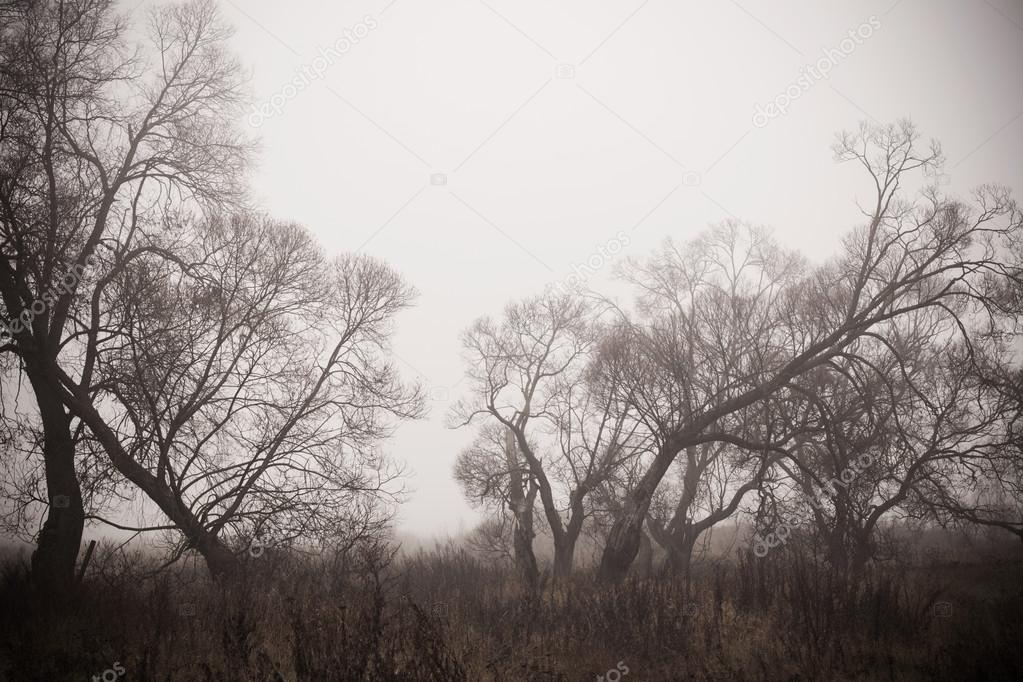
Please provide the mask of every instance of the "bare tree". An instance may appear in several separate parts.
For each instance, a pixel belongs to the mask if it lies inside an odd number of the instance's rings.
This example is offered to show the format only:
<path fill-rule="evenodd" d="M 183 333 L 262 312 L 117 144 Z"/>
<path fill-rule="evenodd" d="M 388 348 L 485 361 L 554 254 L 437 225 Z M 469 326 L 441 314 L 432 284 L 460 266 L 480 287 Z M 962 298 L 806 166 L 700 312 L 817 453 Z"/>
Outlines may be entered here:
<path fill-rule="evenodd" d="M 239 68 L 222 48 L 229 32 L 220 25 L 210 2 L 196 2 L 155 10 L 149 23 L 151 41 L 131 51 L 126 43 L 127 26 L 108 0 L 55 0 L 29 3 L 0 34 L 0 136 L 2 151 L 0 182 L 0 293 L 8 327 L 0 353 L 14 353 L 31 386 L 43 434 L 42 451 L 49 507 L 33 560 L 33 571 L 40 584 L 54 591 L 70 585 L 84 520 L 82 493 L 75 474 L 74 420 L 60 399 L 59 368 L 74 365 L 88 371 L 89 358 L 80 352 L 82 328 L 74 320 L 87 307 L 80 286 L 97 248 L 131 236 L 131 215 L 141 205 L 185 198 L 208 203 L 239 198 L 238 173 L 245 163 L 250 144 L 231 126 L 242 100 Z"/>
<path fill-rule="evenodd" d="M 927 453 L 934 463 L 917 469 L 905 515 L 949 526 L 969 524 L 1002 529 L 1023 539 L 1023 496 L 1019 428 L 1020 405 L 1017 372 L 1001 361 L 996 368 L 986 363 L 980 368 L 962 353 L 948 357 L 941 380 L 942 399 L 932 401 L 943 409 L 941 418 L 925 422 L 930 427 Z"/>
<path fill-rule="evenodd" d="M 646 354 L 659 377 L 664 406 L 658 408 L 659 448 L 645 477 L 626 500 L 626 514 L 614 527 L 602 560 L 601 576 L 612 581 L 622 578 L 638 547 L 638 533 L 656 488 L 676 457 L 688 447 L 721 438 L 715 431 L 722 421 L 793 390 L 793 380 L 835 358 L 859 339 L 873 336 L 892 344 L 891 324 L 928 307 L 948 317 L 952 331 L 964 344 L 971 345 L 971 316 L 986 309 L 992 302 L 991 282 L 1013 277 L 1013 270 L 1005 264 L 1006 246 L 1019 234 L 1021 215 L 1005 189 L 985 185 L 975 192 L 973 208 L 941 194 L 933 187 L 924 190 L 914 204 L 906 200 L 903 186 L 914 171 L 935 172 L 942 159 L 936 143 L 921 152 L 916 131 L 909 122 L 885 127 L 863 126 L 858 133 L 841 136 L 835 150 L 839 160 L 857 162 L 867 170 L 876 198 L 865 212 L 866 224 L 846 237 L 842 255 L 814 269 L 755 238 L 755 248 L 735 249 L 732 237 L 699 240 L 686 250 L 670 250 L 638 269 L 631 278 L 642 293 L 641 310 L 647 314 L 639 334 L 648 341 L 638 347 L 657 349 Z"/>
<path fill-rule="evenodd" d="M 811 414 L 808 424 L 787 456 L 778 465 L 785 475 L 768 480 L 760 490 L 755 522 L 767 539 L 755 538 L 754 551 L 759 556 L 766 556 L 766 548 L 788 540 L 804 524 L 824 545 L 827 558 L 837 574 L 857 573 L 870 555 L 869 544 L 872 531 L 880 517 L 871 518 L 886 475 L 898 473 L 906 457 L 890 457 L 893 468 L 881 475 L 881 465 L 871 472 L 869 468 L 881 462 L 880 453 L 892 447 L 896 434 L 892 403 L 908 398 L 898 386 L 886 386 L 873 370 L 882 371 L 886 366 L 881 363 L 858 365 L 850 361 L 852 353 L 847 350 L 845 354 L 805 374 L 793 383 L 796 397 L 803 398 Z"/>
<path fill-rule="evenodd" d="M 776 427 L 782 422 L 768 418 L 775 405 L 757 401 L 771 396 L 752 390 L 780 353 L 779 303 L 788 285 L 805 267 L 801 259 L 780 249 L 762 230 L 727 222 L 683 248 L 669 241 L 646 263 L 632 263 L 624 275 L 641 291 L 638 321 L 623 313 L 617 334 L 619 342 L 603 347 L 603 353 L 621 356 L 613 363 L 651 445 L 652 455 L 642 476 L 624 500 L 621 515 L 612 527 L 601 563 L 601 576 L 615 580 L 622 579 L 639 545 L 639 529 L 647 517 L 654 495 L 677 455 L 687 448 L 719 440 L 764 455 L 781 449 L 789 435 Z"/>
<path fill-rule="evenodd" d="M 680 485 L 666 487 L 664 482 L 655 497 L 648 515 L 646 525 L 650 535 L 666 552 L 665 569 L 688 576 L 694 550 L 701 538 L 716 525 L 726 520 L 738 511 L 745 496 L 760 487 L 778 456 L 736 447 L 720 442 L 708 442 L 685 449 L 685 459 L 680 459 L 678 463 Z"/>
<path fill-rule="evenodd" d="M 581 298 L 547 294 L 509 306 L 500 324 L 482 318 L 462 337 L 473 397 L 457 406 L 457 415 L 463 425 L 483 416 L 510 431 L 538 489 L 541 508 L 555 545 L 554 578 L 563 579 L 571 570 L 576 544 L 589 511 L 585 500 L 605 476 L 632 454 L 631 435 L 636 425 L 620 407 L 626 403 L 617 380 L 605 381 L 592 366 L 592 351 L 601 337 L 598 309 Z"/>
<path fill-rule="evenodd" d="M 232 572 L 235 562 L 232 540 L 341 542 L 377 534 L 387 517 L 380 505 L 396 475 L 377 447 L 397 420 L 419 416 L 423 404 L 419 389 L 404 386 L 385 356 L 394 316 L 409 304 L 414 292 L 389 268 L 367 257 L 326 258 L 304 229 L 260 217 L 244 215 L 180 226 L 171 245 L 154 244 L 150 253 L 127 258 L 117 254 L 107 276 L 94 286 L 92 312 L 87 322 L 86 365 L 80 375 L 59 371 L 67 404 L 96 437 L 118 472 L 146 496 L 182 535 L 177 550 L 198 549 L 215 576 Z"/>

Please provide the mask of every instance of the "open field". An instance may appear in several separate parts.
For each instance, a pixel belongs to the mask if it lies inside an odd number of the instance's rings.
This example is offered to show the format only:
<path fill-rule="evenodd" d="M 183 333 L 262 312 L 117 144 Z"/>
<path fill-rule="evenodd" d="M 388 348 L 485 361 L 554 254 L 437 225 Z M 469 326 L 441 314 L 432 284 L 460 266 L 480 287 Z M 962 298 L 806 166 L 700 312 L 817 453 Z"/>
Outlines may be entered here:
<path fill-rule="evenodd" d="M 0 599 L 4 605 L 0 654 L 0 679 L 80 680 L 122 664 L 127 680 L 581 680 L 610 679 L 649 680 L 1012 680 L 1023 674 L 1023 562 L 943 563 L 926 567 L 894 566 L 872 569 L 860 587 L 848 594 L 818 567 L 789 553 L 777 561 L 706 562 L 696 567 L 690 584 L 668 578 L 632 579 L 615 588 L 603 588 L 584 574 L 531 600 L 504 571 L 450 546 L 380 566 L 378 557 L 367 556 L 330 566 L 271 555 L 249 563 L 245 573 L 224 586 L 180 572 L 141 582 L 133 569 L 92 573 L 70 612 L 30 609 L 26 577 L 13 562 L 6 565 Z"/>

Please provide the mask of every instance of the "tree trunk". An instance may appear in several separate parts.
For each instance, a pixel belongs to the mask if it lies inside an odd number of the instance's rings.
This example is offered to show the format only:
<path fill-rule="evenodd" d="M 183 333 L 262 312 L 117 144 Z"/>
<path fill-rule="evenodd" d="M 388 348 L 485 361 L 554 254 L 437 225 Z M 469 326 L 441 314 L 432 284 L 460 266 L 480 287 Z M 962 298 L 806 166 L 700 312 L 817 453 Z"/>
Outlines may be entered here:
<path fill-rule="evenodd" d="M 556 582 L 568 578 L 573 568 L 574 552 L 582 529 L 585 512 L 583 505 L 583 500 L 589 488 L 584 485 L 576 489 L 571 495 L 570 514 L 569 521 L 562 531 L 554 533 L 555 545 L 555 557 L 554 576 Z"/>
<path fill-rule="evenodd" d="M 669 543 L 664 547 L 665 551 L 662 567 L 663 574 L 670 576 L 675 576 L 679 574 L 682 561 L 679 548 L 675 543 Z"/>
<path fill-rule="evenodd" d="M 514 555 L 517 569 L 526 587 L 532 591 L 538 587 L 539 581 L 539 571 L 533 548 L 532 540 L 533 536 L 531 528 L 527 528 L 516 519 L 513 535 L 513 543 Z"/>
<path fill-rule="evenodd" d="M 532 592 L 536 590 L 539 584 L 539 571 L 533 548 L 533 507 L 535 503 L 536 488 L 532 487 L 526 492 L 526 484 L 520 467 L 515 436 L 511 429 L 506 429 L 505 434 L 505 459 L 511 473 L 510 490 L 510 503 L 513 519 L 513 551 L 517 570 L 527 588 Z"/>
<path fill-rule="evenodd" d="M 103 417 L 89 399 L 72 394 L 67 397 L 67 406 L 82 420 L 102 446 L 116 469 L 148 496 L 188 539 L 189 543 L 202 555 L 212 575 L 218 577 L 233 573 L 238 567 L 238 559 L 222 542 L 215 532 L 205 527 L 190 508 L 164 481 L 154 475 L 132 457 L 124 448 L 117 433 L 107 424 Z M 74 562 L 80 541 L 83 518 L 81 496 L 74 473 L 73 448 L 66 467 L 60 473 L 71 474 L 69 486 L 73 485 L 73 497 L 70 501 L 73 506 L 77 498 L 78 522 L 73 551 L 69 562 L 62 556 L 68 567 L 68 574 L 73 576 Z M 38 377 L 42 388 L 41 396 L 52 396 L 45 391 L 48 387 L 45 380 L 50 379 L 51 385 L 58 386 L 57 380 L 40 373 Z M 68 420 L 62 404 L 59 413 L 67 434 Z M 60 567 L 63 575 L 65 567 L 63 563 Z M 40 400 L 41 409 L 44 403 Z"/>
<path fill-rule="evenodd" d="M 31 562 L 33 581 L 43 594 L 56 597 L 66 596 L 73 587 L 75 565 L 79 550 L 84 526 L 84 513 L 82 496 L 75 469 L 75 451 L 70 429 L 70 419 L 59 399 L 53 395 L 46 381 L 41 378 L 39 369 L 29 360 L 26 369 L 35 394 L 43 427 L 43 459 L 49 507 Z"/>
<path fill-rule="evenodd" d="M 633 575 L 639 578 L 647 578 L 652 575 L 653 565 L 653 551 L 650 537 L 646 532 L 640 534 L 640 544 L 636 559 L 632 566 Z"/>
<path fill-rule="evenodd" d="M 239 566 L 239 558 L 215 536 L 205 535 L 193 543 L 202 556 L 212 577 L 216 579 L 225 578 L 235 574 Z"/>
<path fill-rule="evenodd" d="M 863 575 L 867 565 L 873 554 L 873 549 L 871 541 L 871 527 L 867 527 L 856 533 L 854 547 L 850 561 L 850 573 L 854 580 L 858 582 Z"/>
<path fill-rule="evenodd" d="M 629 568 L 639 549 L 642 523 L 646 510 L 633 507 L 614 522 L 605 547 L 598 572 L 598 578 L 605 582 L 617 583 L 622 581 L 628 573 Z"/>
<path fill-rule="evenodd" d="M 678 569 L 683 576 L 688 579 L 692 563 L 692 557 L 695 545 L 698 537 L 695 531 L 691 528 L 691 532 L 687 533 L 681 540 L 678 553 L 679 561 Z"/>
<path fill-rule="evenodd" d="M 554 571 L 554 578 L 556 582 L 563 581 L 570 575 L 572 570 L 577 536 L 566 532 L 562 537 L 561 541 L 555 544 Z"/>
<path fill-rule="evenodd" d="M 625 578 L 639 549 L 643 524 L 654 492 L 668 469 L 674 457 L 670 443 L 660 450 L 651 465 L 638 484 L 626 498 L 622 514 L 615 521 L 611 528 L 598 571 L 598 579 L 604 582 L 619 583 Z"/>
<path fill-rule="evenodd" d="M 691 528 L 683 532 L 672 535 L 666 549 L 666 555 L 664 564 L 665 572 L 671 575 L 688 578 L 692 562 L 692 556 L 698 535 Z"/>
<path fill-rule="evenodd" d="M 839 528 L 831 529 L 827 544 L 828 556 L 828 562 L 835 574 L 845 574 L 848 567 L 848 554 L 843 534 Z"/>

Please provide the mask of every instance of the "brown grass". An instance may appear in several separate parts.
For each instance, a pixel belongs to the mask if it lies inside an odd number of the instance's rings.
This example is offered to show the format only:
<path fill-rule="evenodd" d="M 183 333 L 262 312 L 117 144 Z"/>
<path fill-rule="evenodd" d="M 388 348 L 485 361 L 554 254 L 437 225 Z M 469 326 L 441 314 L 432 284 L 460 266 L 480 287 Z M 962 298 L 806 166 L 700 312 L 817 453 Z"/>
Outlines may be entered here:
<path fill-rule="evenodd" d="M 911 569 L 897 566 L 875 567 L 855 589 L 842 584 L 812 558 L 782 551 L 769 560 L 700 563 L 689 583 L 666 578 L 630 581 L 617 587 L 602 587 L 586 574 L 534 598 L 524 595 L 504 569 L 450 546 L 392 562 L 379 549 L 332 562 L 276 555 L 249 560 L 244 573 L 231 581 L 213 585 L 196 571 L 181 570 L 144 580 L 142 560 L 90 573 L 75 604 L 47 608 L 33 598 L 23 563 L 7 562 L 0 587 L 3 615 L 0 636 L 0 679 L 85 680 L 121 662 L 130 680 L 593 680 L 622 663 L 630 670 L 623 680 L 1023 680 L 1023 585 L 1019 561 Z"/>

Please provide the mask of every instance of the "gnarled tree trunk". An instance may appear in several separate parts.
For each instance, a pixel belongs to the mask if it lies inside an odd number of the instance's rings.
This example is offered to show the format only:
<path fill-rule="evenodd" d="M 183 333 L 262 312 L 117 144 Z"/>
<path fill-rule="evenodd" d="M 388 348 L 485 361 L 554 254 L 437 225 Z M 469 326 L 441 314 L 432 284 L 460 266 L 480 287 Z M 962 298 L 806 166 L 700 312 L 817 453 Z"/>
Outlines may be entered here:
<path fill-rule="evenodd" d="M 29 378 L 34 390 L 43 428 L 43 457 L 49 507 L 31 562 L 33 581 L 43 594 L 58 597 L 66 595 L 73 586 L 75 565 L 79 550 L 84 526 L 84 513 L 82 496 L 75 469 L 75 450 L 70 428 L 70 419 L 63 405 L 42 376 L 42 370 L 29 358 L 26 363 Z"/>
<path fill-rule="evenodd" d="M 537 489 L 534 485 L 525 490 L 526 484 L 519 463 L 514 434 L 510 429 L 505 431 L 505 455 L 511 476 L 509 489 L 510 501 L 514 521 L 513 536 L 513 550 L 516 568 L 527 589 L 534 591 L 539 587 L 539 571 L 533 547 L 534 532 L 533 527 L 533 510 Z"/>
<path fill-rule="evenodd" d="M 654 492 L 668 469 L 678 449 L 672 450 L 672 444 L 668 444 L 660 449 L 650 467 L 637 485 L 626 498 L 621 514 L 612 525 L 598 571 L 598 579 L 604 582 L 619 583 L 625 578 L 640 546 L 640 535 Z"/>

